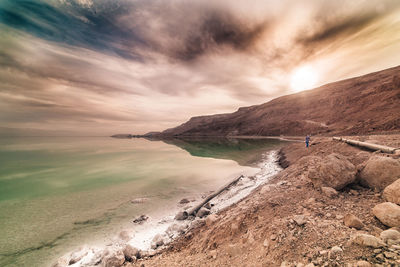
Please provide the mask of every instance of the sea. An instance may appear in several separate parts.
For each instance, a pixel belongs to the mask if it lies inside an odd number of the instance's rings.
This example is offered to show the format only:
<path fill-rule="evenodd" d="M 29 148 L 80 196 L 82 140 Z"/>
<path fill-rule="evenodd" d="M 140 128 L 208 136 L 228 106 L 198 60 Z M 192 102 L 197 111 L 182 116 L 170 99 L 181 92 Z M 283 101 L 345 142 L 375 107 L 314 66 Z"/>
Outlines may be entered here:
<path fill-rule="evenodd" d="M 286 142 L 274 139 L 242 139 L 210 138 L 158 140 L 149 140 L 140 138 L 124 139 L 105 137 L 2 137 L 0 144 L 0 266 L 50 266 L 58 258 L 83 244 L 94 245 L 106 245 L 114 242 L 121 232 L 134 229 L 135 225 L 134 220 L 142 215 L 154 220 L 173 216 L 178 211 L 184 208 L 179 202 L 185 197 L 189 201 L 189 206 L 199 202 L 206 196 L 242 174 L 248 177 L 259 174 L 261 169 L 276 165 L 276 157 L 269 155 L 283 146 Z"/>

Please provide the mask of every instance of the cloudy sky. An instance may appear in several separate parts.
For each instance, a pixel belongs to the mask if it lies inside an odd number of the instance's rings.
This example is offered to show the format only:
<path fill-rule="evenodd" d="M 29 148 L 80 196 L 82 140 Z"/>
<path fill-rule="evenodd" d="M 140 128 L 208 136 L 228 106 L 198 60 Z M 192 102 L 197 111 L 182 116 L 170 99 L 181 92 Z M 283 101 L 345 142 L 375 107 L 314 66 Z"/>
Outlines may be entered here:
<path fill-rule="evenodd" d="M 400 0 L 262 0 L 118 0 L 0 0 L 0 128 L 55 130 L 87 135 L 106 135 L 114 133 L 141 133 L 173 127 L 197 115 L 233 112 L 239 107 L 263 103 L 276 97 L 318 85 L 399 65 L 400 61 Z"/>

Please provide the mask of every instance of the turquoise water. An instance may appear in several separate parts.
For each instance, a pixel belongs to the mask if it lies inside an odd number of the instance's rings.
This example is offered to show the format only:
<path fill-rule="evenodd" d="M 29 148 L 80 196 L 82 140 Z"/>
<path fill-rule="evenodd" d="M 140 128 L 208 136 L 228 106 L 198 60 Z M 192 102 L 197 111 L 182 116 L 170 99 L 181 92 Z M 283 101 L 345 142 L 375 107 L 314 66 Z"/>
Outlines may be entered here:
<path fill-rule="evenodd" d="M 99 242 L 109 242 L 113 235 L 131 224 L 132 219 L 141 214 L 150 214 L 173 209 L 181 198 L 216 189 L 231 179 L 245 172 L 254 171 L 254 164 L 262 152 L 282 146 L 282 142 L 270 140 L 177 140 L 165 142 L 140 139 L 116 139 L 104 137 L 83 138 L 47 137 L 32 137 L 28 138 L 4 138 L 0 140 L 0 266 L 46 266 L 56 258 L 84 243 Z M 134 204 L 130 201 L 136 198 L 148 198 L 144 204 Z"/>

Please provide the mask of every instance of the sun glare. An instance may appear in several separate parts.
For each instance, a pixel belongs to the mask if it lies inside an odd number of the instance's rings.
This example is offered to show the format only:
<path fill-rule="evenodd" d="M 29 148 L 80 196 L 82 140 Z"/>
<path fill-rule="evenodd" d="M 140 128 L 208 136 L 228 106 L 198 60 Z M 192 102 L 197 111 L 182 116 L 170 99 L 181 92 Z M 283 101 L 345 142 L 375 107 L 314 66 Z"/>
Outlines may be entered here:
<path fill-rule="evenodd" d="M 293 91 L 297 92 L 313 88 L 316 84 L 318 81 L 317 72 L 310 66 L 303 66 L 294 70 L 291 75 L 291 80 L 290 85 Z"/>

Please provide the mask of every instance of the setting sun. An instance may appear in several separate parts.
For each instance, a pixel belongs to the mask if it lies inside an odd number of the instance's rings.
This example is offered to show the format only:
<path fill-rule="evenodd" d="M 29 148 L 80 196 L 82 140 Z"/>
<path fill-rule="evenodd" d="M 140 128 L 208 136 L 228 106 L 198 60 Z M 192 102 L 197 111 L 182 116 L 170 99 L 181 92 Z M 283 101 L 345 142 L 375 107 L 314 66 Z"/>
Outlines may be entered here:
<path fill-rule="evenodd" d="M 313 88 L 316 84 L 318 80 L 317 74 L 315 70 L 312 67 L 308 66 L 303 66 L 294 70 L 291 75 L 291 80 L 290 85 L 293 91 L 297 92 Z"/>

